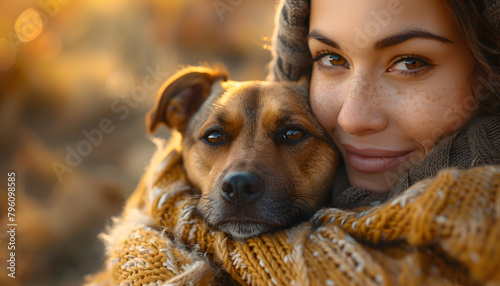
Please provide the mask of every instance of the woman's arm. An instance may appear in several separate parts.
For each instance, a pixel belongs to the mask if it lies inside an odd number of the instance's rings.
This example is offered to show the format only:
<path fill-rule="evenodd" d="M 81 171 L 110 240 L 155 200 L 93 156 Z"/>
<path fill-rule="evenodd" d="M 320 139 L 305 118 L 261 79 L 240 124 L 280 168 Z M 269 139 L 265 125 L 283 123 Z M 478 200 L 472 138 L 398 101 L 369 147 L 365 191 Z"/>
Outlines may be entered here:
<path fill-rule="evenodd" d="M 225 281 L 219 273 L 228 273 L 241 284 L 256 285 L 293 285 L 365 285 L 391 285 L 395 284 L 434 285 L 452 281 L 468 285 L 476 283 L 500 283 L 500 274 L 495 270 L 500 261 L 500 250 L 496 244 L 500 239 L 500 166 L 488 166 L 465 170 L 450 169 L 440 172 L 438 176 L 414 185 L 402 195 L 380 206 L 364 210 L 347 211 L 331 208 L 322 210 L 312 219 L 312 223 L 303 223 L 295 228 L 257 237 L 241 242 L 235 241 L 223 233 L 210 231 L 191 206 L 185 206 L 192 198 L 187 190 L 178 192 L 162 202 L 159 221 L 160 225 L 149 227 L 142 226 L 130 230 L 111 251 L 107 262 L 110 281 L 117 284 L 158 281 Z"/>

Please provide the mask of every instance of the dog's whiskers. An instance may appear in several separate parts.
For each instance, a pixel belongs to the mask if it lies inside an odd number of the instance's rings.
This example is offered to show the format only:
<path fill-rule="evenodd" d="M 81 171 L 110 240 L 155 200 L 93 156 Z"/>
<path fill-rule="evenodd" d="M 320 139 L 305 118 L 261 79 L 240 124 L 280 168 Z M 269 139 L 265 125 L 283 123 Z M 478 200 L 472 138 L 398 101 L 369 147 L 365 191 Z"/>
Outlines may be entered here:
<path fill-rule="evenodd" d="M 315 197 L 304 195 L 295 195 L 297 196 L 293 196 L 294 202 L 294 203 L 299 205 L 304 211 L 310 212 L 314 212 L 314 208 L 310 203 L 310 201 L 314 201 L 316 203 L 319 201 L 314 198 Z"/>
<path fill-rule="evenodd" d="M 196 195 L 194 196 L 187 201 L 184 205 L 184 207 L 190 206 L 198 204 L 199 200 L 203 197 L 200 195 Z"/>

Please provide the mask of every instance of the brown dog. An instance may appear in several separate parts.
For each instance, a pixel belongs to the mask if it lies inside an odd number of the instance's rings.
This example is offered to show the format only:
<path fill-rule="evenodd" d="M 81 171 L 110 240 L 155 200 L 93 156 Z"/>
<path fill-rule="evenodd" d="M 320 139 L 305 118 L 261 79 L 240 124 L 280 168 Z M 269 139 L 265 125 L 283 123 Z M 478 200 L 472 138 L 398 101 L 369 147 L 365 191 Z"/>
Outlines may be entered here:
<path fill-rule="evenodd" d="M 331 139 L 314 117 L 309 107 L 307 89 L 303 83 L 250 81 L 244 82 L 229 81 L 226 71 L 201 67 L 191 67 L 181 71 L 168 80 L 160 92 L 155 105 L 148 115 L 148 130 L 152 133 L 161 122 L 182 134 L 182 160 L 189 180 L 201 193 L 197 206 L 198 211 L 210 226 L 230 234 L 238 240 L 291 226 L 310 217 L 327 202 L 338 161 L 338 156 Z"/>

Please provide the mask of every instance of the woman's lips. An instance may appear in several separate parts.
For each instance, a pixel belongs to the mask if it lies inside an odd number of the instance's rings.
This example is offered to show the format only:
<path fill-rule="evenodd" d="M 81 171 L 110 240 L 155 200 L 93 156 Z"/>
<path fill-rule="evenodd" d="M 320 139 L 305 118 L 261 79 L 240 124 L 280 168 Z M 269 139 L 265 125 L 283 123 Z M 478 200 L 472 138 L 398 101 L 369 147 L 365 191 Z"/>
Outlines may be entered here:
<path fill-rule="evenodd" d="M 360 149 L 348 144 L 342 144 L 346 152 L 346 159 L 350 167 L 360 172 L 369 173 L 378 173 L 386 171 L 395 167 L 408 158 L 413 151 L 395 151 L 371 148 Z"/>

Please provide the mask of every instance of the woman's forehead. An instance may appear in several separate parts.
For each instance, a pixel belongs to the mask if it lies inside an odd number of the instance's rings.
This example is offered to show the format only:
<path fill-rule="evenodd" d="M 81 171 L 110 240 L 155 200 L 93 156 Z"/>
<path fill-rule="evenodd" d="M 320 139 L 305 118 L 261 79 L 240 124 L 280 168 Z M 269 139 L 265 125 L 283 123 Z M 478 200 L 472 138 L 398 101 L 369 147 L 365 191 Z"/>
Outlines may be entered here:
<path fill-rule="evenodd" d="M 310 32 L 317 32 L 339 43 L 341 49 L 345 45 L 360 47 L 372 46 L 386 38 L 409 31 L 421 31 L 448 39 L 453 42 L 460 41 L 460 34 L 450 11 L 444 1 L 429 0 L 317 0 L 311 0 Z"/>

